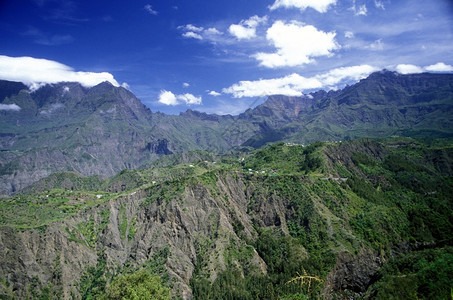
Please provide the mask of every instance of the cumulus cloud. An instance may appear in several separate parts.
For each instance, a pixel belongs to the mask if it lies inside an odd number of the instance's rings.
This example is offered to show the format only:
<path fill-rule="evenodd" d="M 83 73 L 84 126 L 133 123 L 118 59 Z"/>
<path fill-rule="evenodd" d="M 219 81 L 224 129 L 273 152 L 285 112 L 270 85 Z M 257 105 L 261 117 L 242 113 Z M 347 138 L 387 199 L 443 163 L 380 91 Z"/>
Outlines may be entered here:
<path fill-rule="evenodd" d="M 401 74 L 411 74 L 420 73 L 424 72 L 423 68 L 420 67 L 415 65 L 409 64 L 400 64 L 396 66 L 396 71 Z"/>
<path fill-rule="evenodd" d="M 144 7 L 145 10 L 152 15 L 158 15 L 158 12 L 152 8 L 153 7 L 149 4 L 146 4 Z"/>
<path fill-rule="evenodd" d="M 186 82 L 184 82 L 183 84 L 183 88 L 184 87 L 186 88 L 190 86 L 190 84 Z"/>
<path fill-rule="evenodd" d="M 43 85 L 65 81 L 72 82 L 77 82 L 87 87 L 92 87 L 102 82 L 107 81 L 111 83 L 115 86 L 120 86 L 111 73 L 104 72 L 99 73 L 91 72 L 74 71 L 71 67 L 54 61 L 29 57 L 10 57 L 0 55 L 0 79 L 14 81 L 22 82 L 27 85 L 33 90 Z"/>
<path fill-rule="evenodd" d="M 267 39 L 278 50 L 274 53 L 258 53 L 253 56 L 259 61 L 261 65 L 270 68 L 289 66 L 296 66 L 314 62 L 313 57 L 326 56 L 331 56 L 333 50 L 340 48 L 335 40 L 336 32 L 324 32 L 311 25 L 306 25 L 302 23 L 295 21 L 288 23 L 281 21 L 276 21 L 267 31 Z"/>
<path fill-rule="evenodd" d="M 261 17 L 259 17 L 256 15 L 246 20 L 242 20 L 239 24 L 234 24 L 230 25 L 229 29 L 229 33 L 234 36 L 238 39 L 250 39 L 256 37 L 256 28 L 261 24 L 267 22 L 267 16 Z"/>
<path fill-rule="evenodd" d="M 183 37 L 188 38 L 192 38 L 200 40 L 202 40 L 206 39 L 212 41 L 216 41 L 223 33 L 221 32 L 217 29 L 213 27 L 206 29 L 202 27 L 198 27 L 194 25 L 190 24 L 186 24 L 188 25 L 180 26 L 177 28 L 183 31 L 184 31 L 182 35 Z"/>
<path fill-rule="evenodd" d="M 185 104 L 192 105 L 199 105 L 203 102 L 201 97 L 197 97 L 189 93 L 184 94 L 176 95 L 170 91 L 162 90 L 159 96 L 159 102 L 166 105 L 170 105 L 173 106 L 185 103 Z"/>
<path fill-rule="evenodd" d="M 201 97 L 197 97 L 192 94 L 188 93 L 180 95 L 177 95 L 177 100 L 179 100 L 184 102 L 187 104 L 191 105 L 191 104 L 195 105 L 199 105 L 202 103 L 202 99 Z"/>
<path fill-rule="evenodd" d="M 320 75 L 314 76 L 323 83 L 323 88 L 327 87 L 330 89 L 335 88 L 336 85 L 341 84 L 344 80 L 353 81 L 357 81 L 361 79 L 365 78 L 370 74 L 378 70 L 378 68 L 368 65 L 357 65 L 359 66 L 343 67 L 334 69 L 326 73 Z"/>
<path fill-rule="evenodd" d="M 209 28 L 205 30 L 205 33 L 209 35 L 222 35 L 223 33 L 218 30 L 219 29 L 213 28 Z"/>
<path fill-rule="evenodd" d="M 192 38 L 202 40 L 203 38 L 200 34 L 190 31 L 188 32 L 184 32 L 182 36 L 186 38 Z"/>
<path fill-rule="evenodd" d="M 438 62 L 438 63 L 431 65 L 423 67 L 411 64 L 400 64 L 395 67 L 395 69 L 398 73 L 403 74 L 414 74 L 426 72 L 453 72 L 453 66 L 449 65 L 446 64 L 442 62 Z"/>
<path fill-rule="evenodd" d="M 274 4 L 268 8 L 271 10 L 274 10 L 281 7 L 286 8 L 297 8 L 303 11 L 307 8 L 310 7 L 316 10 L 321 13 L 325 13 L 331 5 L 335 5 L 337 1 L 338 0 L 276 0 Z"/>
<path fill-rule="evenodd" d="M 159 102 L 166 105 L 170 105 L 175 106 L 173 105 L 178 105 L 179 103 L 175 95 L 170 91 L 162 90 L 159 96 Z"/>
<path fill-rule="evenodd" d="M 426 70 L 432 72 L 453 72 L 453 66 L 451 65 L 446 65 L 445 63 L 441 62 L 440 62 L 433 65 L 428 65 L 430 66 L 425 67 Z"/>
<path fill-rule="evenodd" d="M 179 27 L 188 31 L 199 32 L 203 31 L 205 29 L 202 27 L 198 27 L 191 24 L 186 24 L 188 25 L 182 26 Z"/>
<path fill-rule="evenodd" d="M 360 65 L 358 66 L 347 67 L 334 69 L 326 73 L 307 78 L 296 73 L 284 77 L 272 79 L 262 79 L 255 81 L 242 81 L 222 90 L 225 93 L 232 94 L 234 98 L 251 97 L 259 97 L 269 95 L 280 94 L 290 96 L 302 96 L 306 90 L 321 89 L 335 89 L 340 84 L 348 80 L 358 80 L 366 77 L 371 73 L 378 69 L 368 65 Z"/>
<path fill-rule="evenodd" d="M 14 104 L 0 104 L 0 111 L 18 111 L 22 109 L 18 106 L 19 105 Z"/>
<path fill-rule="evenodd" d="M 294 73 L 285 77 L 270 79 L 262 79 L 255 81 L 242 81 L 222 90 L 225 93 L 232 94 L 234 98 L 251 97 L 258 97 L 276 94 L 281 94 L 291 96 L 301 96 L 304 89 L 321 88 L 323 83 L 314 78 L 306 78 L 298 74 Z"/>
<path fill-rule="evenodd" d="M 208 94 L 212 96 L 215 96 L 216 97 L 221 95 L 222 94 L 215 91 L 209 91 Z"/>

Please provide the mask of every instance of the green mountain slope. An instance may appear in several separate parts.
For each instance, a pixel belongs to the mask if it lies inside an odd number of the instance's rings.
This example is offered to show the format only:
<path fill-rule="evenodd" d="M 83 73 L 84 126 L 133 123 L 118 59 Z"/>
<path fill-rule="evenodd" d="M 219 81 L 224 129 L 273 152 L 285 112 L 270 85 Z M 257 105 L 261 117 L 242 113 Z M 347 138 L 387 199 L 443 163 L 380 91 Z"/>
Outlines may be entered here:
<path fill-rule="evenodd" d="M 184 153 L 188 151 L 201 150 L 217 153 L 224 153 L 241 146 L 258 148 L 268 143 L 282 141 L 300 143 L 320 141 L 336 141 L 367 137 L 409 136 L 416 137 L 451 137 L 453 133 L 453 74 L 425 74 L 403 75 L 392 72 L 384 71 L 373 74 L 354 85 L 341 90 L 328 92 L 321 91 L 301 97 L 271 96 L 266 102 L 237 116 L 217 116 L 190 110 L 177 116 L 153 113 L 142 104 L 132 93 L 121 87 L 115 87 L 106 82 L 88 89 L 76 83 L 62 83 L 44 86 L 33 92 L 27 91 L 21 83 L 0 82 L 0 100 L 2 104 L 17 104 L 21 110 L 0 110 L 0 194 L 9 195 L 55 172 L 75 172 L 82 175 L 98 175 L 109 177 L 124 169 L 134 169 L 167 155 Z"/>
<path fill-rule="evenodd" d="M 67 189 L 51 189 L 66 181 L 64 173 L 59 180 L 49 179 L 41 192 L 19 195 L 2 200 L 0 207 L 0 293 L 5 297 L 68 297 L 98 298 L 106 290 L 106 284 L 124 274 L 133 274 L 142 269 L 161 276 L 163 285 L 170 288 L 174 296 L 186 299 L 276 299 L 346 298 L 436 297 L 448 299 L 451 290 L 453 213 L 453 146 L 447 139 L 426 143 L 408 138 L 380 140 L 367 139 L 338 143 L 315 143 L 308 146 L 279 143 L 245 154 L 212 160 L 197 154 L 191 161 L 173 165 L 158 165 L 148 169 L 125 171 L 86 190 L 86 181 L 68 175 L 68 180 L 77 183 Z M 415 265 L 409 262 L 420 259 Z"/>

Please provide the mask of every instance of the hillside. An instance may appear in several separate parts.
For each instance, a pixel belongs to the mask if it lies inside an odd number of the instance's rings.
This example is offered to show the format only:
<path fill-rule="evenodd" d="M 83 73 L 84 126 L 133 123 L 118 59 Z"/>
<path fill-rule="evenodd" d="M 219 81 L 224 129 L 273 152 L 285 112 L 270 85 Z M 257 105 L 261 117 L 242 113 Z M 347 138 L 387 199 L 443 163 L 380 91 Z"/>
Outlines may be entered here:
<path fill-rule="evenodd" d="M 315 143 L 308 146 L 279 143 L 245 154 L 209 159 L 206 154 L 196 153 L 188 158 L 174 157 L 181 162 L 170 166 L 164 162 L 147 169 L 123 171 L 110 180 L 90 179 L 63 173 L 51 176 L 37 185 L 36 191 L 3 199 L 0 206 L 0 296 L 7 297 L 99 298 L 113 279 L 144 269 L 162 278 L 162 285 L 170 288 L 174 297 L 186 299 L 271 299 L 360 298 L 400 298 L 406 296 L 447 299 L 450 295 L 453 257 L 452 237 L 453 227 L 453 145 L 445 140 L 432 141 L 428 144 L 411 138 L 381 140 L 365 139 L 339 143 Z M 74 182 L 64 189 L 64 182 Z"/>
<path fill-rule="evenodd" d="M 452 115 L 453 111 L 453 74 L 427 74 L 401 75 L 393 72 L 384 71 L 373 74 L 354 85 L 341 90 L 329 92 L 321 91 L 301 97 L 271 96 L 264 103 L 237 116 L 217 116 L 190 110 L 177 116 L 151 112 L 130 91 L 105 82 L 88 89 L 77 83 L 68 82 L 45 86 L 31 93 L 22 83 L 0 81 L 0 103 L 19 106 L 20 110 L 0 110 L 0 195 L 10 195 L 55 172 L 74 172 L 85 176 L 92 175 L 110 177 L 124 169 L 134 169 L 167 155 L 184 153 L 188 151 L 201 150 L 217 153 L 224 153 L 242 146 L 258 148 L 270 142 L 282 141 L 300 143 L 320 141 L 336 141 L 367 137 L 411 136 L 416 137 L 451 137 L 453 133 Z"/>

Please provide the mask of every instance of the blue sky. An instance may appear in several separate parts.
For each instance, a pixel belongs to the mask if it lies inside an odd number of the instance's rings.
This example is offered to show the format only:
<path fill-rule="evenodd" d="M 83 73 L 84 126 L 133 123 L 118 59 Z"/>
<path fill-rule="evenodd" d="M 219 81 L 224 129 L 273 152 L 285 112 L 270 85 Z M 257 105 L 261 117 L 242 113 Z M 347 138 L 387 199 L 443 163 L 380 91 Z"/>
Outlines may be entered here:
<path fill-rule="evenodd" d="M 58 81 L 78 81 L 88 87 L 105 80 L 127 87 L 152 110 L 175 114 L 190 109 L 223 114 L 236 114 L 264 100 L 266 95 L 273 94 L 299 95 L 320 89 L 336 89 L 355 82 L 375 71 L 385 68 L 403 73 L 436 72 L 453 72 L 453 4 L 447 0 L 424 1 L 420 0 L 258 0 L 236 1 L 169 0 L 99 1 L 51 0 L 2 0 L 0 4 L 0 79 L 23 81 L 32 88 Z"/>

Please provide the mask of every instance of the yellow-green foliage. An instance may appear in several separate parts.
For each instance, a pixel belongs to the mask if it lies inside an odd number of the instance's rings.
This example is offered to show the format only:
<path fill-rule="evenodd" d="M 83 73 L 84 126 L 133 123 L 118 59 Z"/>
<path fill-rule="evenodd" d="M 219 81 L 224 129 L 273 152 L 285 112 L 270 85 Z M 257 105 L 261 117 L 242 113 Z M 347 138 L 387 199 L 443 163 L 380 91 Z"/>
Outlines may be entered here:
<path fill-rule="evenodd" d="M 119 276 L 114 279 L 109 286 L 103 299 L 134 300 L 144 299 L 167 300 L 171 299 L 170 290 L 162 285 L 162 282 L 160 277 L 156 275 L 151 275 L 147 270 L 141 270 L 136 272 Z"/>

